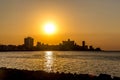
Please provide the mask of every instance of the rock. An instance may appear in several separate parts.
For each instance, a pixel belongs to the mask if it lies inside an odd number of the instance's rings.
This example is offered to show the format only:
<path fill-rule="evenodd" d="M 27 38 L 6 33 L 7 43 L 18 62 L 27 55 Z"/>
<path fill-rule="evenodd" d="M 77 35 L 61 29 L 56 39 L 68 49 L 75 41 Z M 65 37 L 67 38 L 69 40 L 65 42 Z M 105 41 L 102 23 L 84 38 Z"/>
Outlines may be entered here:
<path fill-rule="evenodd" d="M 98 76 L 98 80 L 112 80 L 111 75 L 105 74 L 101 74 Z"/>

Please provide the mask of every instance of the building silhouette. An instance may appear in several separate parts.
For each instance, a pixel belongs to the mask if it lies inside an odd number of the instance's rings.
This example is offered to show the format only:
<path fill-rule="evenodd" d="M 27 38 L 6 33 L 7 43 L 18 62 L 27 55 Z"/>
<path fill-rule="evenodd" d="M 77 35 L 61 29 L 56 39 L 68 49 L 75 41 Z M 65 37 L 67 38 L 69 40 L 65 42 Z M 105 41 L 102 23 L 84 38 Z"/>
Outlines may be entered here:
<path fill-rule="evenodd" d="M 87 46 L 85 41 L 82 41 L 82 45 L 81 50 L 88 50 L 88 46 Z"/>
<path fill-rule="evenodd" d="M 62 43 L 58 46 L 60 46 L 60 50 L 75 50 L 76 46 L 77 46 L 75 42 L 76 41 L 72 41 L 69 39 L 66 41 L 62 41 Z"/>
<path fill-rule="evenodd" d="M 69 38 L 67 41 L 62 41 L 62 45 L 68 46 L 72 46 L 75 45 L 75 42 L 70 40 Z"/>
<path fill-rule="evenodd" d="M 31 37 L 26 37 L 28 38 L 24 38 L 24 47 L 27 49 L 32 49 L 34 45 L 34 39 Z"/>
<path fill-rule="evenodd" d="M 82 47 L 85 47 L 85 41 L 82 41 Z"/>
<path fill-rule="evenodd" d="M 36 44 L 37 49 L 40 49 L 42 44 L 40 43 L 42 42 L 37 42 L 37 46 Z"/>

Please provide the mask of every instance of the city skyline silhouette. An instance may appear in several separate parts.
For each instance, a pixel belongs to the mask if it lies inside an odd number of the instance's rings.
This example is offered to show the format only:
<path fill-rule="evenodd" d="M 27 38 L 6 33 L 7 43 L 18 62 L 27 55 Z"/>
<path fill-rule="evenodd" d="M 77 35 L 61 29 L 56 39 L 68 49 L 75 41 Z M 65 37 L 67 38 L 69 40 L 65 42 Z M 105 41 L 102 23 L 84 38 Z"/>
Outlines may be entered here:
<path fill-rule="evenodd" d="M 24 37 L 24 43 L 23 44 L 15 45 L 11 44 L 7 45 L 3 44 L 5 45 L 0 44 L 0 51 L 101 51 L 101 49 L 99 47 L 95 48 L 95 47 L 91 45 L 87 45 L 85 41 L 82 41 L 82 44 L 78 44 L 73 40 L 67 39 L 69 40 L 63 41 L 60 43 L 55 45 L 51 45 L 43 43 L 38 41 L 35 46 L 34 38 L 30 37 L 26 37 L 25 39 Z"/>
<path fill-rule="evenodd" d="M 59 44 L 60 40 L 65 40 L 69 38 L 75 40 L 77 44 L 81 44 L 81 41 L 85 40 L 88 44 L 92 44 L 96 46 L 101 47 L 105 50 L 120 50 L 120 22 L 119 24 L 120 18 L 120 9 L 119 11 L 120 5 L 120 1 L 118 0 L 106 0 L 102 1 L 90 0 L 73 0 L 44 0 L 11 0 L 13 1 L 7 0 L 1 0 L 0 3 L 0 31 L 0 44 L 11 44 L 18 45 L 23 43 L 22 39 L 26 36 L 31 36 L 35 38 L 35 41 L 40 41 L 44 43 L 53 44 Z"/>

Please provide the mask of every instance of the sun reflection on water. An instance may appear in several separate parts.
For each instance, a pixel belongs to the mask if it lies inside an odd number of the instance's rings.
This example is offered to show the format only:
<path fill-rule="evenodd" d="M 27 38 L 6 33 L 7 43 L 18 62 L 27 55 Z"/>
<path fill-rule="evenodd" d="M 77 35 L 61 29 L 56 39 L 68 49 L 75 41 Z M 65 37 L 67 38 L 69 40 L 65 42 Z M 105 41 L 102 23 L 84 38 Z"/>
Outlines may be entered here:
<path fill-rule="evenodd" d="M 51 51 L 46 51 L 45 53 L 45 57 L 44 70 L 48 72 L 51 72 L 52 71 L 53 61 L 53 52 Z"/>

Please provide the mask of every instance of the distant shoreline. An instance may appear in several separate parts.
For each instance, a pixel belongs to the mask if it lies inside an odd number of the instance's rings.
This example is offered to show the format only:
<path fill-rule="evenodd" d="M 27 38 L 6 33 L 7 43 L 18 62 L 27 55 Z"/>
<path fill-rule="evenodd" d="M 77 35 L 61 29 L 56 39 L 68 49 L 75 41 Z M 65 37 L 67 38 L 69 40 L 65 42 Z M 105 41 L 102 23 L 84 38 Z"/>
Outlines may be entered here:
<path fill-rule="evenodd" d="M 70 51 L 83 52 L 111 52 L 109 51 L 83 51 L 77 50 L 79 51 L 75 50 L 6 50 L 8 51 L 4 50 L 6 51 L 0 51 L 1 52 L 27 52 L 32 51 L 30 52 L 39 51 Z M 119 52 L 120 52 L 120 51 L 116 51 Z M 114 52 L 115 52 L 115 51 L 114 50 Z"/>
<path fill-rule="evenodd" d="M 13 44 L 9 45 L 0 45 L 0 51 L 46 51 L 46 50 L 50 51 L 48 50 L 53 51 L 101 51 L 102 49 L 98 47 L 96 47 L 96 48 L 91 45 L 90 46 L 86 45 L 86 42 L 84 41 L 82 41 L 82 45 L 77 45 L 79 44 L 75 43 L 76 42 L 69 39 L 67 41 L 63 41 L 60 43 L 56 45 L 52 45 L 46 44 L 39 42 L 36 43 L 38 44 L 34 45 L 34 39 L 31 37 L 27 37 L 25 38 L 24 39 L 24 44 L 20 45 L 11 45 Z"/>
<path fill-rule="evenodd" d="M 33 52 L 36 51 L 34 52 L 39 51 L 65 51 L 65 52 L 69 50 L 9 50 L 7 51 L 0 51 L 1 52 Z M 76 51 L 78 50 L 74 51 L 76 50 L 72 50 L 70 51 L 81 52 L 120 52 L 120 51 L 113 51 L 111 50 L 107 51 L 109 50 L 96 51 Z"/>

